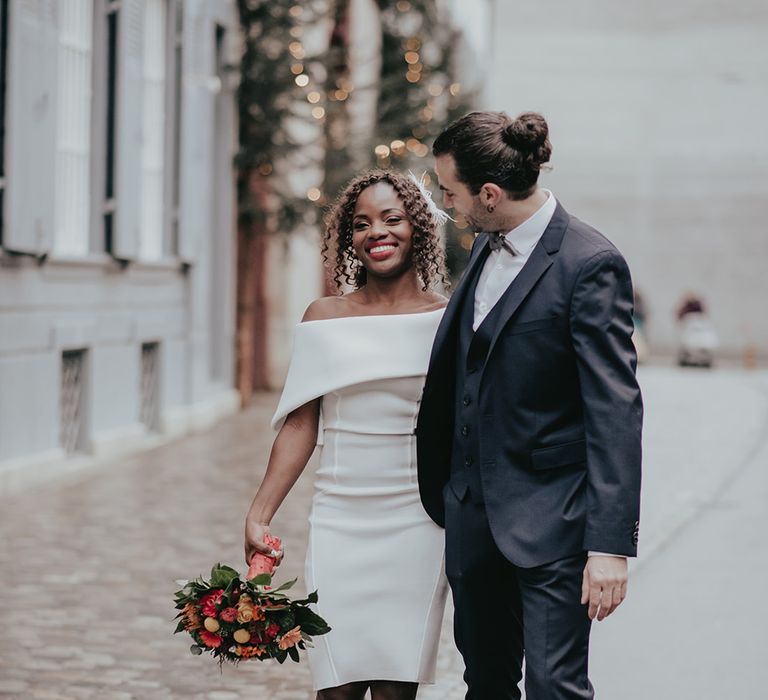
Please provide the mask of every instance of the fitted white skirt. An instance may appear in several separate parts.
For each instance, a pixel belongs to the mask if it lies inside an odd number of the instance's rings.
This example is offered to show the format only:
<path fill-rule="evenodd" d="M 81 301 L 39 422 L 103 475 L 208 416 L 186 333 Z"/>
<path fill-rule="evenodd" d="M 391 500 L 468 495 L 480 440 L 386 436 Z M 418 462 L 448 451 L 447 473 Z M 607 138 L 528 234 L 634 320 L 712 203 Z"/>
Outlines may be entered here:
<path fill-rule="evenodd" d="M 330 633 L 315 638 L 308 653 L 315 689 L 333 687 L 354 681 L 379 680 L 434 683 L 437 650 L 447 588 L 444 570 L 444 531 L 432 522 L 420 503 L 416 474 L 415 436 L 367 434 L 326 429 L 316 478 L 306 563 L 307 590 L 318 590 L 317 612 L 333 627 Z"/>

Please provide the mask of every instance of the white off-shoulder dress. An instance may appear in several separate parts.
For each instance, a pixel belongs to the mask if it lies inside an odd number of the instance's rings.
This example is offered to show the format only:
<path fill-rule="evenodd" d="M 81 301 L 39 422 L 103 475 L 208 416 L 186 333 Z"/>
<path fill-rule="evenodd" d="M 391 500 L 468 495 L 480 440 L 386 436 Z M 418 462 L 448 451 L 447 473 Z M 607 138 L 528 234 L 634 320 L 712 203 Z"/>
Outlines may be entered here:
<path fill-rule="evenodd" d="M 434 683 L 437 650 L 447 588 L 444 570 L 444 532 L 428 517 L 421 504 L 417 485 L 415 431 L 417 413 L 432 344 L 443 310 L 425 313 L 367 316 L 304 322 L 296 327 L 293 353 L 286 383 L 272 426 L 278 429 L 292 410 L 321 396 L 321 454 L 315 482 L 306 565 L 306 588 L 320 592 L 316 611 L 330 623 L 332 632 L 314 639 L 315 648 L 308 652 L 315 690 L 363 680 L 385 680 Z"/>

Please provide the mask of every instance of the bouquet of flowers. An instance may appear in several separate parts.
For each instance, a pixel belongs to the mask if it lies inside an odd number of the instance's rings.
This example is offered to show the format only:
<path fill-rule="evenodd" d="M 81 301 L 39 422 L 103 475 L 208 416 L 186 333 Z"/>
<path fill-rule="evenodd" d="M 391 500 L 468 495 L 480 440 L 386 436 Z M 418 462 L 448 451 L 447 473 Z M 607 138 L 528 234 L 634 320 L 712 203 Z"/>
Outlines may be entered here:
<path fill-rule="evenodd" d="M 271 586 L 275 559 L 258 553 L 253 558 L 245 580 L 232 568 L 217 563 L 211 570 L 210 580 L 199 579 L 177 582 L 184 587 L 175 593 L 175 607 L 180 611 L 175 619 L 179 619 L 175 632 L 188 631 L 194 642 L 190 651 L 197 656 L 207 650 L 222 663 L 226 660 L 237 664 L 240 660 L 255 658 L 262 660 L 273 658 L 282 663 L 289 657 L 296 662 L 300 661 L 299 651 L 311 645 L 312 636 L 328 633 L 331 629 L 325 621 L 307 606 L 318 601 L 317 591 L 309 594 L 306 599 L 292 601 L 284 592 L 295 584 L 295 579 L 275 588 Z M 268 545 L 279 548 L 280 540 L 269 536 Z"/>

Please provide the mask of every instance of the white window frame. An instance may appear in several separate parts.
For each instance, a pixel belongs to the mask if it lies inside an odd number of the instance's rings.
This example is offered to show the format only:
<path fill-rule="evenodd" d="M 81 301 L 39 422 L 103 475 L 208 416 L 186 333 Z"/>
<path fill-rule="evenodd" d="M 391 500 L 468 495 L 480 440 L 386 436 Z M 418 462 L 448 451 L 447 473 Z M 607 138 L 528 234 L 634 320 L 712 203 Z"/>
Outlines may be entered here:
<path fill-rule="evenodd" d="M 143 66 L 143 95 L 141 173 L 141 222 L 138 258 L 145 261 L 159 261 L 164 257 L 165 239 L 167 235 L 166 215 L 164 211 L 166 204 L 165 186 L 167 163 L 167 150 L 165 143 L 168 136 L 167 120 L 168 98 L 168 32 L 170 0 L 144 0 L 145 27 Z"/>
<path fill-rule="evenodd" d="M 61 96 L 57 103 L 55 227 L 53 252 L 58 256 L 71 257 L 86 257 L 90 251 L 91 163 L 91 131 L 93 88 L 93 0 L 60 0 L 59 13 L 58 78 Z"/>

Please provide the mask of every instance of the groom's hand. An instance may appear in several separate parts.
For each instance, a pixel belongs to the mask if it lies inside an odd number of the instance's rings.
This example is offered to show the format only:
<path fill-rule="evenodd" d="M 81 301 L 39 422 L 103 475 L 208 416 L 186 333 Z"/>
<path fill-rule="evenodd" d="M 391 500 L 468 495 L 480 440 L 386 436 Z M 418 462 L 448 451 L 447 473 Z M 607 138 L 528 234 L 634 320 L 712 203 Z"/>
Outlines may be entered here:
<path fill-rule="evenodd" d="M 619 606 L 626 596 L 627 589 L 628 573 L 627 559 L 623 557 L 604 555 L 589 556 L 583 575 L 581 604 L 588 604 L 588 615 L 590 619 L 600 621 L 609 615 Z"/>

